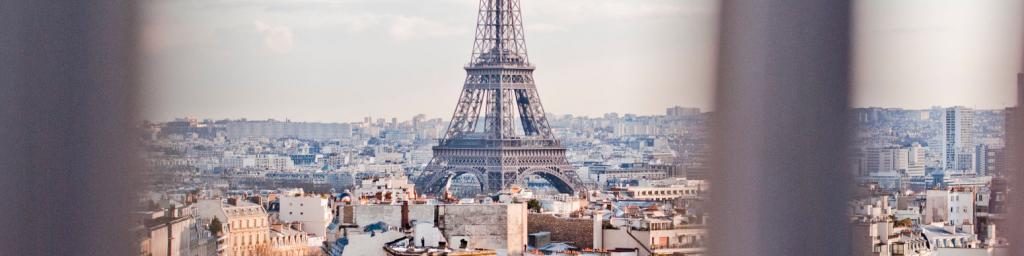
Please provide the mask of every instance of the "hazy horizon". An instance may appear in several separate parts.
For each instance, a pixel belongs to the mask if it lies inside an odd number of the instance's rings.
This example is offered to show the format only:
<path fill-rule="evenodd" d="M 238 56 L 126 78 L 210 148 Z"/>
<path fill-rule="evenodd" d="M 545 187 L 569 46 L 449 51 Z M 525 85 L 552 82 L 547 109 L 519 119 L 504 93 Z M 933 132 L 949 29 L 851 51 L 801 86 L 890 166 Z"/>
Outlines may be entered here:
<path fill-rule="evenodd" d="M 463 67 L 470 59 L 478 0 L 401 1 L 391 0 L 200 1 L 196 0 L 168 1 L 147 0 L 144 4 L 144 24 L 142 33 L 144 65 L 143 94 L 150 105 L 144 112 L 147 119 L 162 120 L 184 116 L 272 118 L 279 119 L 336 121 L 357 120 L 365 116 L 386 117 L 410 117 L 419 113 L 448 119 L 453 111 L 465 78 Z M 716 0 L 677 1 L 673 0 L 630 1 L 610 0 L 523 0 L 522 5 L 529 57 L 537 69 L 533 75 L 546 112 L 597 115 L 608 112 L 662 113 L 667 106 L 685 105 L 709 109 L 712 103 L 711 90 L 718 9 Z"/>
<path fill-rule="evenodd" d="M 198 120 L 239 120 L 244 119 L 250 121 L 262 121 L 271 120 L 280 121 L 303 122 L 340 123 L 355 123 L 362 122 L 363 118 L 348 120 L 295 120 L 287 117 L 283 118 L 277 118 L 273 117 L 265 118 L 233 117 L 219 117 L 187 116 L 181 116 L 163 120 L 146 119 L 146 121 L 158 123 L 172 121 L 184 118 L 195 118 Z M 852 109 L 866 109 L 870 108 L 893 109 L 898 109 L 912 111 L 927 111 L 935 107 L 943 108 L 954 107 L 967 107 L 977 111 L 1004 111 L 1004 108 L 974 108 L 969 106 L 955 105 L 946 105 L 944 106 L 938 105 L 925 108 L 909 108 L 895 107 L 873 106 L 859 106 L 849 108 Z M 640 114 L 625 112 L 609 112 L 596 115 L 581 115 L 569 113 L 556 113 L 548 112 L 546 113 L 559 116 L 570 115 L 574 117 L 600 118 L 607 114 L 618 114 L 620 118 L 625 115 L 631 114 L 639 116 L 650 116 L 665 115 L 665 113 Z M 388 121 L 392 118 L 398 118 L 399 121 L 404 121 L 411 120 L 417 114 L 406 117 L 394 116 L 367 116 L 375 120 L 382 118 Z M 447 122 L 451 116 L 432 116 L 426 115 L 426 119 L 433 119 L 440 118 Z M 713 113 L 713 110 L 701 109 L 701 114 Z M 677 106 L 686 108 L 688 106 Z"/>
<path fill-rule="evenodd" d="M 169 121 L 179 117 L 268 119 L 305 121 L 350 122 L 369 116 L 376 118 L 408 118 L 421 113 L 433 118 L 449 119 L 461 90 L 472 42 L 478 0 L 403 1 L 399 0 L 255 0 L 245 1 L 205 0 L 143 1 L 142 47 L 144 119 Z M 611 112 L 645 115 L 662 114 L 668 106 L 684 106 L 712 110 L 717 43 L 718 0 L 661 0 L 639 1 L 615 0 L 522 0 L 523 13 L 530 59 L 537 67 L 535 79 L 546 112 L 596 117 Z M 913 109 L 959 105 L 982 109 L 998 109 L 1015 104 L 1015 75 L 1020 69 L 1020 2 L 1008 0 L 910 0 L 904 1 L 854 0 L 854 12 L 851 103 L 856 107 L 879 106 Z"/>
<path fill-rule="evenodd" d="M 852 101 L 853 106 L 897 106 L 905 108 L 927 108 L 934 105 L 960 105 L 975 108 L 1002 108 L 1016 104 L 1016 74 L 1021 71 L 1021 2 L 1013 0 L 981 0 L 973 1 L 951 0 L 854 0 L 853 4 L 854 20 L 853 32 Z"/>

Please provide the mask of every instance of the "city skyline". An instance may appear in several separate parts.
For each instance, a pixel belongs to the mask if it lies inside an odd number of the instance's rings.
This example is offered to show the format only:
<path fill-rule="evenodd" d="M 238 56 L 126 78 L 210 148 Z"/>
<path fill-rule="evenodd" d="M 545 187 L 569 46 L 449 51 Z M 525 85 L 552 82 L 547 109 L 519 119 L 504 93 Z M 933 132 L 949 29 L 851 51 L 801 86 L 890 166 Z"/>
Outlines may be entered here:
<path fill-rule="evenodd" d="M 150 1 L 143 5 L 145 14 L 142 32 L 144 119 L 170 120 L 176 117 L 287 119 L 306 121 L 353 121 L 365 116 L 400 117 L 421 114 L 449 119 L 464 76 L 462 67 L 468 62 L 473 16 L 476 0 L 447 0 L 428 3 L 395 1 L 351 1 L 295 1 L 284 3 L 273 1 L 230 2 L 216 1 Z M 712 110 L 718 15 L 718 1 L 646 1 L 638 3 L 610 0 L 536 1 L 522 4 L 533 61 L 538 64 L 537 84 L 547 112 L 591 116 L 612 112 L 628 112 L 644 115 L 661 113 L 665 107 L 676 105 Z M 854 0 L 854 29 L 851 98 L 854 107 L 890 107 L 923 109 L 933 106 L 964 106 L 980 109 L 997 109 L 1014 105 L 1014 79 L 1021 66 L 1009 56 L 1019 56 L 1019 2 L 998 0 L 937 2 Z"/>
<path fill-rule="evenodd" d="M 0 41 L 0 76 L 7 79 L 0 97 L 3 185 L 7 208 L 2 255 L 280 256 L 588 256 L 733 255 L 998 256 L 1022 254 L 1024 182 L 1024 0 L 756 0 L 226 0 L 48 1 L 12 0 L 0 5 L 5 35 Z"/>
<path fill-rule="evenodd" d="M 142 93 L 149 105 L 144 117 L 162 121 L 179 116 L 238 117 L 334 121 L 357 120 L 365 116 L 411 116 L 419 113 L 450 118 L 465 76 L 464 66 L 469 62 L 473 28 L 478 0 L 415 1 L 302 1 L 265 1 L 233 2 L 211 1 L 147 1 L 143 6 L 145 17 L 142 30 L 144 69 Z M 537 88 L 548 112 L 598 115 L 605 112 L 626 111 L 647 114 L 663 112 L 666 105 L 691 105 L 705 109 L 711 106 L 710 84 L 714 74 L 710 65 L 716 52 L 714 47 L 717 1 L 705 0 L 683 2 L 662 0 L 631 3 L 616 1 L 567 0 L 563 1 L 526 1 L 522 5 L 531 62 L 537 63 Z"/>
<path fill-rule="evenodd" d="M 433 119 L 440 119 L 446 122 L 450 119 L 451 115 L 441 116 L 432 116 L 422 113 L 418 113 L 407 116 L 366 116 L 349 120 L 301 120 L 284 117 L 253 118 L 241 116 L 235 117 L 216 117 L 194 116 L 178 116 L 167 119 L 145 119 L 145 121 L 160 123 L 173 121 L 188 118 L 194 118 L 198 120 L 233 120 L 264 121 L 268 120 L 279 121 L 303 122 L 318 123 L 357 123 L 365 121 L 365 118 L 370 118 L 375 122 L 379 119 L 383 119 L 390 122 L 393 117 L 400 121 L 409 121 L 417 116 L 422 115 L 428 120 Z M 685 106 L 674 105 L 665 107 L 661 113 L 655 113 L 643 114 L 624 112 L 610 112 L 593 115 L 581 115 L 570 113 L 561 113 L 545 112 L 550 116 L 557 119 L 567 115 L 574 117 L 593 118 L 602 118 L 608 115 L 614 114 L 621 118 L 627 115 L 633 115 L 641 117 L 660 116 L 665 116 L 668 109 L 673 107 L 690 108 L 696 108 Z M 1005 108 L 976 108 L 968 106 L 958 105 L 935 105 L 925 108 L 909 108 L 878 106 L 865 106 L 851 107 L 850 110 L 859 109 L 869 109 L 873 108 L 888 109 L 897 109 L 913 111 L 930 111 L 937 108 L 942 109 L 953 107 L 965 107 L 977 111 L 1005 111 Z M 715 112 L 713 110 L 697 108 L 704 114 Z"/>
<path fill-rule="evenodd" d="M 365 116 L 349 120 L 302 120 L 285 117 L 252 118 L 243 116 L 233 117 L 216 117 L 194 116 L 178 116 L 165 119 L 144 119 L 147 121 L 159 123 L 172 121 L 180 119 L 193 118 L 200 120 L 240 120 L 244 119 L 250 121 L 272 120 L 279 121 L 306 122 L 343 123 L 356 123 L 365 121 L 365 118 L 370 118 L 374 121 L 380 119 L 384 119 L 390 122 L 393 117 L 400 121 L 407 121 L 411 120 L 417 116 L 422 115 L 428 120 L 433 119 L 441 119 L 448 122 L 452 115 L 438 116 L 431 116 L 424 113 L 417 113 L 406 116 Z M 660 113 L 640 114 L 634 113 L 614 112 L 610 112 L 593 115 L 580 115 L 569 113 L 558 113 L 546 112 L 549 116 L 557 119 L 563 116 L 568 115 L 575 117 L 600 118 L 610 114 L 618 115 L 620 118 L 626 115 L 647 116 L 664 116 L 668 108 L 676 107 L 689 108 L 693 107 L 679 106 L 666 106 Z M 699 109 L 703 113 L 711 112 L 704 109 Z"/>

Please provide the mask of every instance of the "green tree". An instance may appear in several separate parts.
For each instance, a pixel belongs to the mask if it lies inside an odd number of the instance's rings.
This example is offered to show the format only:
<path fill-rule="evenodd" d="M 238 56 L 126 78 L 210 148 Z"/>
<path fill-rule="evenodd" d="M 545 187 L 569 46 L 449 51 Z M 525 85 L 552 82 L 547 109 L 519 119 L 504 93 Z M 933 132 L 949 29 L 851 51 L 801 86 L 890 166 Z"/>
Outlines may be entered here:
<path fill-rule="evenodd" d="M 533 211 L 539 213 L 541 209 L 541 206 L 539 201 L 535 199 L 532 199 L 527 202 L 528 209 Z"/>
<path fill-rule="evenodd" d="M 216 235 L 222 231 L 222 224 L 220 220 L 216 217 L 214 217 L 211 221 L 208 228 L 210 232 L 214 235 Z"/>

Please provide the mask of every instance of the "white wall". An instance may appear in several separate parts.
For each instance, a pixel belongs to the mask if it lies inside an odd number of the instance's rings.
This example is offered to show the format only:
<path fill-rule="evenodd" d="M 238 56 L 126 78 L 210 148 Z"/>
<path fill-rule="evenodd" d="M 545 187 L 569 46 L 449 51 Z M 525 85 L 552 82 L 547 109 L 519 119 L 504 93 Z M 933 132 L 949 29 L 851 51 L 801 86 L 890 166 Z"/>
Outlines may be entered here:
<path fill-rule="evenodd" d="M 279 199 L 280 206 L 279 219 L 284 222 L 293 222 L 297 221 L 301 223 L 303 231 L 321 237 L 326 237 L 326 228 L 332 219 L 331 212 L 327 199 L 316 196 L 300 196 L 296 197 L 286 196 Z"/>

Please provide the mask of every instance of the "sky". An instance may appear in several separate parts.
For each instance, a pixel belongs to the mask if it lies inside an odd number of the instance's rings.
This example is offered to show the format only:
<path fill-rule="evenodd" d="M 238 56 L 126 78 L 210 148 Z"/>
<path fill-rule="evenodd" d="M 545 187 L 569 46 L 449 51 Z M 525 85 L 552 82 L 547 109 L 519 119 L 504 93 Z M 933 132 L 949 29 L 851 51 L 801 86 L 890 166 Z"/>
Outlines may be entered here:
<path fill-rule="evenodd" d="M 853 105 L 858 106 L 896 107 L 920 109 L 935 106 L 949 106 L 958 105 L 982 109 L 1002 108 L 1016 104 L 1016 74 L 1021 71 L 1021 5 L 1021 0 L 854 0 L 853 55 Z"/>
<path fill-rule="evenodd" d="M 466 76 L 462 67 L 469 61 L 478 0 L 143 0 L 142 47 L 144 118 L 161 122 L 178 117 L 267 119 L 338 122 L 358 121 L 364 117 L 408 119 L 417 114 L 449 119 Z M 547 112 L 591 116 L 609 113 L 661 114 L 672 105 L 712 109 L 719 4 L 717 0 L 522 0 L 527 45 L 541 99 Z M 958 105 L 980 108 L 1000 108 L 1015 104 L 1015 75 L 1020 68 L 1021 3 L 1017 0 L 854 0 L 852 104 L 859 106 L 918 108 Z"/>
<path fill-rule="evenodd" d="M 177 117 L 265 119 L 338 122 L 357 121 L 364 117 L 405 119 L 421 113 L 433 118 L 450 118 L 465 78 L 465 66 L 471 52 L 478 0 L 145 0 L 142 32 L 144 117 L 162 122 Z M 718 5 L 716 0 L 522 0 L 528 52 L 536 67 L 535 80 L 545 110 L 552 113 L 597 116 L 607 113 L 663 114 L 670 105 L 711 108 Z"/>

